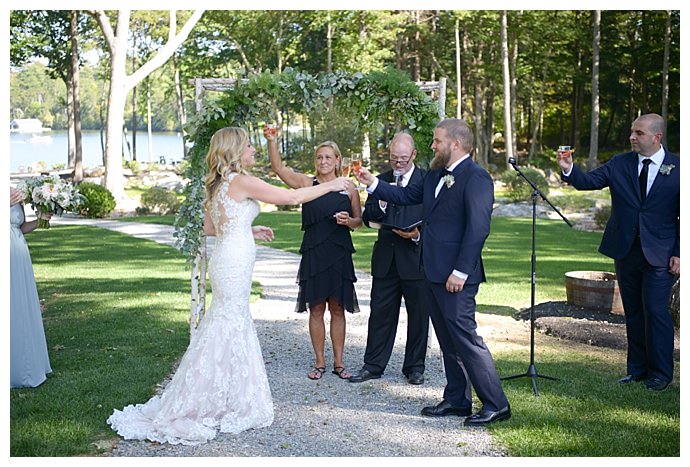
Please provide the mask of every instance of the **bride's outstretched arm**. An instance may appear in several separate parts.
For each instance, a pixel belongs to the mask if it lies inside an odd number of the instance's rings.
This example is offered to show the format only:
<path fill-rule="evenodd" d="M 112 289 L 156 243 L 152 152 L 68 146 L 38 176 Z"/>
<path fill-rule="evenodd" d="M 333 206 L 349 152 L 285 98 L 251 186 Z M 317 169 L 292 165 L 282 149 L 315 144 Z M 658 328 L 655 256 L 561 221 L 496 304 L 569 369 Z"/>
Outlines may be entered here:
<path fill-rule="evenodd" d="M 272 204 L 283 205 L 302 204 L 317 198 L 329 192 L 336 192 L 346 190 L 352 186 L 352 182 L 344 176 L 331 181 L 313 186 L 305 187 L 294 190 L 290 190 L 276 187 L 250 175 L 240 175 L 233 180 L 228 189 L 228 194 L 234 199 L 238 201 L 249 198 Z"/>

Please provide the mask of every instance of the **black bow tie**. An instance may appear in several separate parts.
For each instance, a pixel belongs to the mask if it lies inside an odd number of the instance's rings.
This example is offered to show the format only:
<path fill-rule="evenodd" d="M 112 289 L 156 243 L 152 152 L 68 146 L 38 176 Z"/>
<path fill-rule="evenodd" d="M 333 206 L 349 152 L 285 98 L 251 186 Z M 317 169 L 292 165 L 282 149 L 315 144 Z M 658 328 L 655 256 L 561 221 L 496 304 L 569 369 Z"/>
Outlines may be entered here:
<path fill-rule="evenodd" d="M 442 178 L 448 175 L 452 175 L 452 172 L 445 168 L 441 171 L 441 178 Z"/>

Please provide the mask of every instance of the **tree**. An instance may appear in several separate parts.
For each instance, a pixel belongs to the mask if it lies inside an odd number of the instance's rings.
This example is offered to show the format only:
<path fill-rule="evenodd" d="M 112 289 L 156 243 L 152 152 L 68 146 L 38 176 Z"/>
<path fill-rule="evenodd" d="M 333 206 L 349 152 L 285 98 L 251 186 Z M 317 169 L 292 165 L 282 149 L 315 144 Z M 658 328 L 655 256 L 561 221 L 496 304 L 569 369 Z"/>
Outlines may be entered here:
<path fill-rule="evenodd" d="M 74 140 L 75 144 L 74 151 L 74 172 L 73 181 L 77 183 L 81 182 L 83 178 L 83 167 L 81 123 L 80 73 L 78 42 L 78 10 L 70 10 L 70 26 L 71 52 L 70 56 L 71 66 L 73 106 L 73 124 L 69 127 L 74 129 Z"/>
<path fill-rule="evenodd" d="M 507 11 L 503 10 L 501 16 L 501 43 L 503 71 L 503 83 L 504 97 L 503 101 L 504 107 L 504 135 L 506 154 L 506 166 L 508 166 L 508 161 L 512 158 L 514 153 L 512 144 L 513 140 L 511 114 L 511 90 L 510 67 L 508 48 L 507 25 Z"/>
<path fill-rule="evenodd" d="M 66 84 L 66 107 L 68 134 L 68 152 L 67 157 L 68 167 L 75 167 L 75 181 L 79 181 L 83 178 L 82 170 L 79 77 L 79 55 L 77 37 L 81 25 L 76 10 L 30 10 L 26 11 L 13 11 L 11 15 L 11 64 L 18 66 L 38 57 L 48 58 L 50 74 L 61 79 Z"/>
<path fill-rule="evenodd" d="M 668 10 L 667 13 L 667 18 L 664 39 L 664 52 L 663 59 L 662 82 L 662 92 L 661 113 L 662 117 L 665 122 L 668 120 L 668 105 L 669 85 L 668 81 L 669 75 L 669 60 L 672 29 L 671 23 L 672 15 L 672 11 Z M 665 131 L 663 137 L 662 143 L 666 146 L 668 145 L 667 131 Z"/>
<path fill-rule="evenodd" d="M 591 118 L 590 141 L 590 145 L 588 161 L 588 169 L 591 170 L 597 167 L 598 142 L 599 120 L 599 61 L 600 31 L 601 13 L 598 9 L 593 12 L 593 55 L 592 78 L 592 99 Z"/>
<path fill-rule="evenodd" d="M 179 46 L 188 36 L 194 26 L 202 16 L 204 10 L 195 10 L 178 33 L 176 26 L 177 19 L 175 10 L 170 10 L 169 25 L 169 34 L 167 42 L 154 56 L 129 75 L 126 73 L 127 44 L 129 29 L 130 10 L 119 10 L 114 31 L 108 15 L 104 10 L 90 10 L 89 12 L 97 21 L 106 40 L 110 54 L 110 67 L 111 71 L 106 128 L 105 159 L 105 185 L 112 193 L 116 200 L 120 202 L 125 199 L 123 174 L 122 169 L 122 144 L 121 133 L 124 121 L 124 112 L 127 95 L 136 85 L 167 61 Z"/>

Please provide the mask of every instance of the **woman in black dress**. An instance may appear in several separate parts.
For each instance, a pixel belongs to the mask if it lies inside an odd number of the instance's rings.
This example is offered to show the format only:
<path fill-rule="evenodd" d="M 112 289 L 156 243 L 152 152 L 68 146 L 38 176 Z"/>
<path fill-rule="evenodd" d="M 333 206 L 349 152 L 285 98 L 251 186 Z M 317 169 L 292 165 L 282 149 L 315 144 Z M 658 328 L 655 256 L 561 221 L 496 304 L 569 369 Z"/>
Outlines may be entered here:
<path fill-rule="evenodd" d="M 315 355 L 315 365 L 308 377 L 317 381 L 325 372 L 325 341 L 326 333 L 324 317 L 327 304 L 331 315 L 330 330 L 334 362 L 333 373 L 346 380 L 352 375 L 346 370 L 343 359 L 346 330 L 345 310 L 352 313 L 359 311 L 354 284 L 356 280 L 352 258 L 354 250 L 350 232 L 362 225 L 360 197 L 356 189 L 352 188 L 348 193 L 332 192 L 302 205 L 302 228 L 304 234 L 300 252 L 302 256 L 297 278 L 299 289 L 296 312 L 309 312 L 309 331 Z M 340 174 L 341 154 L 336 143 L 328 141 L 320 144 L 315 151 L 316 177 L 296 172 L 283 165 L 276 141 L 277 136 L 275 130 L 266 128 L 263 133 L 268 142 L 269 154 L 273 171 L 292 189 L 324 183 L 337 178 Z"/>

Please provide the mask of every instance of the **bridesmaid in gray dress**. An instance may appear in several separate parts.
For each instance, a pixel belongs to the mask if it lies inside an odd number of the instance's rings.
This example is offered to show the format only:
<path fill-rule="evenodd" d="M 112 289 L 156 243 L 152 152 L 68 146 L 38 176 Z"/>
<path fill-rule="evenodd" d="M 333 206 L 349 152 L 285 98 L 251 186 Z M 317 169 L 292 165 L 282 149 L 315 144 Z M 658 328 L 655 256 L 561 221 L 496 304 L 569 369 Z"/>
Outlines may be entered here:
<path fill-rule="evenodd" d="M 10 377 L 11 388 L 28 387 L 35 387 L 46 381 L 46 375 L 52 372 L 50 365 L 36 285 L 29 250 L 23 234 L 33 231 L 36 227 L 37 221 L 25 221 L 22 191 L 11 187 L 10 194 L 10 327 L 11 352 Z"/>

